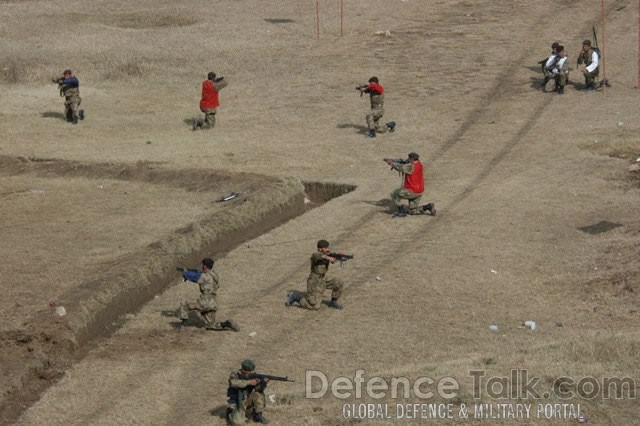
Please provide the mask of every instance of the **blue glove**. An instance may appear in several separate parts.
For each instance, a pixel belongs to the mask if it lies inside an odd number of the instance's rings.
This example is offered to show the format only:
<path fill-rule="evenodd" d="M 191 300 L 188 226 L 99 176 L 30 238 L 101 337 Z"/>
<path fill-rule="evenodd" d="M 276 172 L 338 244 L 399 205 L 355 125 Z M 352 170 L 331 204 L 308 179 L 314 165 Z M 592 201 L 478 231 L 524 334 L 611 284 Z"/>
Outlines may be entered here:
<path fill-rule="evenodd" d="M 185 281 L 189 281 L 196 282 L 200 279 L 201 274 L 202 273 L 197 270 L 193 269 L 188 269 L 183 273 L 183 277 Z"/>

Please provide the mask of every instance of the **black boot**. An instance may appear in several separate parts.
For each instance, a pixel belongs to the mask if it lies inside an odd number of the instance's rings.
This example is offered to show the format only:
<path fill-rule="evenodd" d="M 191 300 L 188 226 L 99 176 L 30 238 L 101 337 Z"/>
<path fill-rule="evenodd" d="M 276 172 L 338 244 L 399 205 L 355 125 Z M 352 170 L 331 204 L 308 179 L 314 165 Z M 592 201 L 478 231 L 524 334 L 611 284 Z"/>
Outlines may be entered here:
<path fill-rule="evenodd" d="M 327 306 L 331 308 L 333 308 L 339 310 L 343 309 L 343 306 L 338 303 L 337 300 L 332 298 L 332 299 L 328 304 Z"/>
<path fill-rule="evenodd" d="M 75 114 L 72 119 L 72 124 L 76 125 L 77 123 L 78 125 L 78 118 Z"/>
<path fill-rule="evenodd" d="M 392 133 L 393 132 L 395 131 L 396 123 L 395 121 L 391 121 L 385 124 L 385 125 L 388 129 L 388 131 Z"/>
<path fill-rule="evenodd" d="M 436 211 L 434 203 L 428 203 L 422 207 L 423 212 L 427 212 L 427 211 L 433 216 L 437 215 L 436 214 Z"/>
<path fill-rule="evenodd" d="M 368 137 L 371 138 L 376 138 L 376 133 L 374 129 L 370 129 L 372 130 L 369 130 Z"/>
<path fill-rule="evenodd" d="M 559 86 L 558 89 L 558 94 L 564 94 L 564 86 Z"/>
<path fill-rule="evenodd" d="M 257 423 L 266 424 L 270 423 L 268 419 L 264 417 L 262 413 L 254 413 L 252 420 Z"/>
<path fill-rule="evenodd" d="M 223 329 L 228 329 L 236 332 L 240 331 L 240 329 L 238 325 L 235 321 L 231 320 L 228 320 L 221 323 L 220 322 L 220 327 Z"/>
<path fill-rule="evenodd" d="M 192 130 L 197 130 L 200 126 L 199 120 L 198 119 L 194 119 L 192 122 Z"/>
<path fill-rule="evenodd" d="M 302 296 L 298 293 L 294 293 L 296 292 L 290 294 L 286 303 L 285 302 L 285 306 L 290 307 L 293 305 L 291 304 L 298 302 L 298 303 L 302 300 Z"/>
<path fill-rule="evenodd" d="M 399 205 L 398 210 L 394 215 L 394 217 L 405 217 L 407 216 L 407 212 L 404 206 L 400 206 Z"/>
<path fill-rule="evenodd" d="M 85 113 L 83 109 L 82 108 L 79 112 L 79 118 L 80 120 L 84 120 L 85 118 Z"/>

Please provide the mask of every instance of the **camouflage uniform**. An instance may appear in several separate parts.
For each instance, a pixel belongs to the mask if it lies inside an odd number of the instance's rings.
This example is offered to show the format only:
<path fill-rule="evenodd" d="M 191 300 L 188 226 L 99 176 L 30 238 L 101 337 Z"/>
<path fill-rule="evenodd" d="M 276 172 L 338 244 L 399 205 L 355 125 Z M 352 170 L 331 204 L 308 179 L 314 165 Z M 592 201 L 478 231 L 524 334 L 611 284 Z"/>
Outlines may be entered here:
<path fill-rule="evenodd" d="M 383 117 L 384 113 L 384 94 L 379 94 L 371 92 L 370 95 L 371 110 L 369 114 L 366 115 L 366 119 L 367 125 L 369 130 L 374 130 L 378 133 L 383 133 L 387 131 L 387 127 L 380 124 L 379 120 Z"/>
<path fill-rule="evenodd" d="M 593 71 L 589 72 L 586 68 L 592 64 L 594 51 L 591 47 L 585 52 L 581 52 L 578 58 L 577 62 L 579 65 L 583 64 L 585 65 L 585 69 L 583 73 L 585 79 L 585 83 L 587 87 L 595 88 L 595 82 L 599 75 L 599 71 L 600 67 L 598 61 L 598 66 Z"/>
<path fill-rule="evenodd" d="M 313 253 L 310 259 L 310 263 L 311 269 L 310 274 L 307 280 L 307 296 L 299 302 L 301 307 L 313 310 L 320 309 L 322 295 L 325 289 L 332 289 L 332 299 L 336 300 L 340 297 L 343 286 L 343 282 L 338 278 L 328 279 L 325 276 L 331 261 L 324 259 L 324 254 L 318 251 Z"/>
<path fill-rule="evenodd" d="M 178 315 L 181 320 L 188 320 L 188 311 L 198 311 L 207 329 L 219 329 L 223 328 L 221 324 L 215 322 L 216 312 L 218 308 L 215 299 L 219 286 L 219 277 L 215 271 L 211 270 L 210 271 L 202 272 L 197 282 L 201 293 L 197 300 L 193 301 L 181 302 L 178 312 Z"/>
<path fill-rule="evenodd" d="M 81 104 L 81 99 L 79 93 L 79 86 L 77 78 L 73 77 L 76 84 L 65 84 L 60 82 L 65 80 L 65 75 L 55 78 L 52 80 L 59 83 L 60 95 L 64 96 L 65 100 L 64 104 L 65 108 L 65 120 L 70 121 L 77 120 L 79 110 L 77 109 Z"/>
<path fill-rule="evenodd" d="M 405 199 L 409 201 L 408 208 L 408 213 L 413 215 L 422 214 L 424 213 L 419 204 L 423 193 L 417 194 L 405 188 L 401 187 L 392 192 L 391 196 L 396 207 L 402 207 L 402 200 Z M 394 162 L 390 166 L 401 173 L 403 182 L 405 175 L 413 173 L 414 165 L 409 162 L 405 164 Z"/>
<path fill-rule="evenodd" d="M 214 127 L 216 123 L 216 117 L 217 107 L 213 108 L 201 108 L 201 111 L 205 114 L 204 121 L 202 124 L 202 129 L 210 129 Z M 225 79 L 217 82 L 214 81 L 213 84 L 215 88 L 218 92 L 222 89 L 228 85 L 228 81 Z"/>
<path fill-rule="evenodd" d="M 229 420 L 234 424 L 242 424 L 248 415 L 253 418 L 262 414 L 266 405 L 266 398 L 264 394 L 264 390 L 249 384 L 249 380 L 243 379 L 243 374 L 241 370 L 231 372 L 229 379 L 229 385 L 227 393 L 228 398 Z"/>

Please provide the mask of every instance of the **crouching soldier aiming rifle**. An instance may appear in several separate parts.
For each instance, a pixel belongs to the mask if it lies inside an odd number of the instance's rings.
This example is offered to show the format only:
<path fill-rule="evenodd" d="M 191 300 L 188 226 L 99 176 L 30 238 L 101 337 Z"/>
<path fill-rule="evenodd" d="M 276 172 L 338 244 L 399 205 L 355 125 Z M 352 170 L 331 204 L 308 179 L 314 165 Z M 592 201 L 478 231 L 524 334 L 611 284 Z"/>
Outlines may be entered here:
<path fill-rule="evenodd" d="M 64 71 L 62 76 L 52 78 L 52 82 L 57 84 L 60 92 L 60 96 L 65 98 L 64 107 L 65 105 L 65 120 L 74 124 L 78 124 L 78 119 L 83 120 L 84 118 L 84 110 L 78 108 L 81 103 L 79 88 L 79 80 L 73 75 L 71 70 L 68 69 Z"/>
<path fill-rule="evenodd" d="M 423 206 L 419 205 L 424 189 L 424 183 L 423 166 L 417 153 L 413 152 L 408 154 L 408 159 L 404 160 L 385 158 L 384 161 L 391 166 L 392 170 L 396 170 L 401 174 L 402 180 L 402 186 L 394 191 L 391 195 L 397 210 L 394 214 L 394 217 L 404 217 L 408 215 L 414 215 L 423 214 L 428 212 L 435 217 L 436 211 L 434 203 L 429 203 Z M 404 208 L 403 201 L 404 199 L 408 200 L 408 211 Z"/>
<path fill-rule="evenodd" d="M 266 398 L 264 392 L 269 381 L 276 381 L 295 382 L 285 377 L 255 373 L 255 363 L 251 360 L 247 359 L 242 362 L 240 370 L 231 373 L 229 379 L 229 386 L 227 392 L 228 401 L 227 416 L 228 421 L 234 425 L 243 424 L 245 419 L 249 418 L 258 423 L 267 424 L 268 420 L 264 417 L 263 412 L 266 405 Z"/>
<path fill-rule="evenodd" d="M 238 325 L 232 320 L 228 320 L 221 323 L 215 321 L 216 314 L 218 307 L 215 299 L 219 286 L 219 276 L 213 269 L 214 261 L 210 258 L 206 258 L 202 260 L 201 271 L 194 269 L 185 269 L 178 266 L 177 271 L 183 272 L 183 278 L 185 282 L 193 282 L 199 285 L 200 295 L 195 301 L 185 301 L 180 304 L 177 314 L 181 321 L 178 331 L 189 324 L 188 315 L 189 311 L 198 311 L 207 330 L 228 330 L 239 331 Z"/>
<path fill-rule="evenodd" d="M 325 289 L 332 289 L 331 300 L 327 305 L 329 308 L 340 309 L 344 308 L 338 302 L 342 292 L 343 282 L 337 278 L 327 278 L 326 275 L 328 271 L 329 265 L 339 261 L 343 264 L 346 260 L 354 258 L 352 255 L 346 255 L 338 253 L 332 253 L 329 247 L 329 242 L 325 240 L 320 240 L 317 244 L 317 251 L 312 254 L 310 260 L 311 271 L 307 280 L 307 293 L 305 297 L 298 293 L 291 293 L 289 296 L 285 306 L 289 307 L 297 302 L 301 307 L 312 310 L 319 310 L 321 305 L 322 295 Z"/>

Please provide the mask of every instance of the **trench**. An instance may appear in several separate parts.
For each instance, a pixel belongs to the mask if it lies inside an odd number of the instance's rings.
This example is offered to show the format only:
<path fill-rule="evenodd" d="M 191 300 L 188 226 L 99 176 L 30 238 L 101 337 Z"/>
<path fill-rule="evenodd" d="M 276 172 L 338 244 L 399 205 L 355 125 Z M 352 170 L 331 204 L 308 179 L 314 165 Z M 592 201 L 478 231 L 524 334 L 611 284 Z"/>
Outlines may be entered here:
<path fill-rule="evenodd" d="M 236 175 L 216 170 L 184 170 L 164 169 L 161 164 L 144 162 L 133 165 L 117 163 L 90 163 L 51 159 L 0 156 L 0 175 L 15 177 L 22 175 L 51 178 L 111 179 L 140 182 L 151 185 L 168 185 L 180 190 L 194 191 L 203 194 L 211 193 L 211 182 L 232 182 L 235 178 L 257 183 L 253 193 L 228 203 L 225 208 L 200 218 L 195 222 L 175 229 L 165 237 L 131 253 L 100 274 L 99 278 L 88 281 L 60 296 L 68 313 L 65 317 L 56 318 L 51 309 L 38 310 L 25 324 L 24 328 L 0 335 L 0 344 L 8 350 L 5 357 L 24 357 L 21 366 L 7 369 L 0 397 L 0 418 L 3 423 L 11 423 L 17 420 L 23 411 L 36 401 L 45 390 L 60 379 L 68 368 L 83 357 L 97 341 L 109 337 L 125 322 L 128 315 L 136 312 L 157 295 L 176 283 L 176 265 L 198 265 L 203 257 L 212 257 L 217 260 L 241 244 L 259 236 L 316 207 L 356 189 L 354 185 L 325 182 L 307 182 L 291 178 L 283 178 L 246 174 Z"/>

